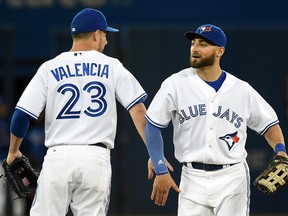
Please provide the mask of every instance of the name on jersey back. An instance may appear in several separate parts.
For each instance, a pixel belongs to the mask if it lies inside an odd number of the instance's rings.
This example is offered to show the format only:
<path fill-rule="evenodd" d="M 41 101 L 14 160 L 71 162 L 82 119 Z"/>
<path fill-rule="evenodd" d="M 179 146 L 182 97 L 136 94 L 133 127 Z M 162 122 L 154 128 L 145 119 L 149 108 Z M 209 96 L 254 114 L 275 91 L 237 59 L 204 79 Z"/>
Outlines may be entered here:
<path fill-rule="evenodd" d="M 56 80 L 58 82 L 66 78 L 76 77 L 87 76 L 96 76 L 100 77 L 109 78 L 109 65 L 107 64 L 86 63 L 85 63 L 75 63 L 74 65 L 70 65 L 62 66 L 56 68 L 52 70 L 50 70 L 52 74 Z"/>

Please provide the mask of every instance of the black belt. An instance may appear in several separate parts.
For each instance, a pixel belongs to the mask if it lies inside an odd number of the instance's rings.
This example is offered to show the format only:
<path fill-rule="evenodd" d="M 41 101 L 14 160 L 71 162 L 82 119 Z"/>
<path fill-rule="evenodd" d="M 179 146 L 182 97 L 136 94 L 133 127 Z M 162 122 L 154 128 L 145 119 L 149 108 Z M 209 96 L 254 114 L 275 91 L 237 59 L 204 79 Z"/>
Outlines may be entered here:
<path fill-rule="evenodd" d="M 212 164 L 207 164 L 195 162 L 191 162 L 191 163 L 184 162 L 183 164 L 187 167 L 208 171 L 214 171 L 222 169 L 228 167 L 235 165 L 235 164 L 218 165 Z"/>
<path fill-rule="evenodd" d="M 101 143 L 96 143 L 94 144 L 89 144 L 89 146 L 96 146 L 101 147 L 107 149 L 108 148 L 105 144 Z"/>

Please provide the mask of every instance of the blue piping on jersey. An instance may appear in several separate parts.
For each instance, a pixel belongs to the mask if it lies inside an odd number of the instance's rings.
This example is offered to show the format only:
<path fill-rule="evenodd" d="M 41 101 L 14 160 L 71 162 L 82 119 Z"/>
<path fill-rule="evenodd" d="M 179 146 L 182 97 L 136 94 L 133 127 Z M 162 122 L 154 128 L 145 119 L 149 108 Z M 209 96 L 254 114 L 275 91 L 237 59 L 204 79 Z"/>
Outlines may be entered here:
<path fill-rule="evenodd" d="M 260 134 L 263 135 L 267 132 L 268 129 L 275 125 L 279 124 L 279 120 L 277 120 L 267 125 L 264 129 Z"/>
<path fill-rule="evenodd" d="M 38 118 L 38 117 L 27 110 L 19 106 L 15 106 L 17 107 L 14 109 L 18 109 L 24 112 L 34 119 L 37 120 Z"/>
<path fill-rule="evenodd" d="M 146 113 L 144 117 L 146 118 L 147 122 L 148 121 L 153 125 L 159 128 L 165 128 L 169 126 L 167 125 L 162 125 L 158 124 L 152 120 L 150 118 Z"/>
<path fill-rule="evenodd" d="M 250 199 L 251 195 L 250 184 L 250 175 L 248 166 L 246 162 L 244 162 L 244 166 L 245 170 L 247 183 L 246 187 L 247 193 L 247 199 L 246 208 L 247 206 L 246 212 L 246 216 L 249 216 L 250 210 Z"/>
<path fill-rule="evenodd" d="M 133 101 L 126 107 L 126 110 L 129 110 L 136 104 L 140 102 L 138 101 L 143 102 L 144 102 L 148 96 L 146 93 L 144 93 L 138 97 Z"/>

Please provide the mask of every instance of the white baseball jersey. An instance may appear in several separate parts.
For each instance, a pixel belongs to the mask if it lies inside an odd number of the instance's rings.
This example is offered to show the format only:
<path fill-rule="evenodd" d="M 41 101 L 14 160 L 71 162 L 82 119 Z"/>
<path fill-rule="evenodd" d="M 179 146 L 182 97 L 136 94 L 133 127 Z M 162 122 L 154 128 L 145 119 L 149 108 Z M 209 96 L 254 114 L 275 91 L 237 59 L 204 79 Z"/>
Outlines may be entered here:
<path fill-rule="evenodd" d="M 228 73 L 221 87 L 217 92 L 197 75 L 195 69 L 191 68 L 187 68 L 171 76 L 165 80 L 148 108 L 146 116 L 147 120 L 156 126 L 162 128 L 167 127 L 171 119 L 172 120 L 174 132 L 175 157 L 180 162 L 201 162 L 211 164 L 230 164 L 244 161 L 247 155 L 245 148 L 245 144 L 247 136 L 247 127 L 263 135 L 268 128 L 278 123 L 277 115 L 271 107 L 248 83 L 243 81 Z"/>
<path fill-rule="evenodd" d="M 116 131 L 117 116 L 116 109 L 116 99 L 128 110 L 138 101 L 147 95 L 141 86 L 132 74 L 116 59 L 96 51 L 83 51 L 79 52 L 65 52 L 50 60 L 42 64 L 33 78 L 23 93 L 16 107 L 36 119 L 45 107 L 45 145 L 48 147 L 61 144 L 91 144 L 100 142 L 106 144 L 110 149 L 114 148 L 114 142 Z"/>

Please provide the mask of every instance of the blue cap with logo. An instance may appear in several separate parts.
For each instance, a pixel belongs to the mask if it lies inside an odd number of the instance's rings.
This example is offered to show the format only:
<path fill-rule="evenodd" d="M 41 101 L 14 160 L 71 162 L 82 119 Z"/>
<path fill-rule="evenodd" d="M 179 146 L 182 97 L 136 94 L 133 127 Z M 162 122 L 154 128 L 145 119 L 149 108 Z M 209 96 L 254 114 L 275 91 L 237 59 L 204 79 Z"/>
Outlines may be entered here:
<path fill-rule="evenodd" d="M 207 40 L 214 45 L 220 46 L 221 47 L 225 47 L 227 41 L 225 33 L 222 30 L 222 29 L 214 25 L 210 24 L 207 24 L 199 26 L 196 31 L 189 31 L 184 34 L 187 39 L 192 40 L 197 37 L 199 37 Z"/>
<path fill-rule="evenodd" d="M 78 34 L 82 33 L 91 32 L 98 30 L 102 30 L 110 32 L 117 32 L 120 30 L 108 26 L 105 16 L 100 11 L 90 8 L 86 8 L 82 10 L 73 18 L 73 19 L 71 23 L 71 34 Z"/>

